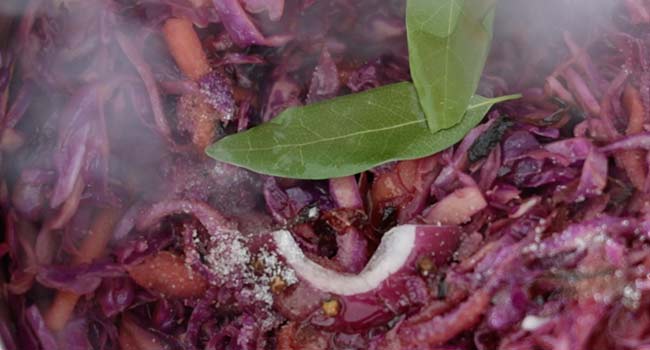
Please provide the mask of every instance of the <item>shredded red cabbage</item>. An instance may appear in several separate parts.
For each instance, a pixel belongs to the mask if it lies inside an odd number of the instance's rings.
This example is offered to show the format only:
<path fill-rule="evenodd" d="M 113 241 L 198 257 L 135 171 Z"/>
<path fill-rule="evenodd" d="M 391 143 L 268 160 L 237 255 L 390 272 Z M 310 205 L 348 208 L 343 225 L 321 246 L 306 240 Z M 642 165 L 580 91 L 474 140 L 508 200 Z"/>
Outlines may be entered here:
<path fill-rule="evenodd" d="M 315 182 L 264 176 L 208 159 L 201 153 L 206 144 L 272 119 L 286 109 L 409 79 L 403 0 L 56 0 L 8 0 L 0 6 L 0 29 L 13 28 L 0 42 L 0 254 L 0 350 L 99 349 L 281 349 L 543 349 L 547 350 L 644 349 L 650 345 L 650 50 L 650 3 L 640 0 L 539 1 L 501 0 L 494 43 L 478 92 L 486 97 L 522 92 L 522 99 L 500 104 L 458 144 L 430 157 L 387 164 L 355 176 Z M 198 48 L 200 53 L 177 65 L 178 56 Z M 181 28 L 193 38 L 176 37 L 173 28 Z"/>

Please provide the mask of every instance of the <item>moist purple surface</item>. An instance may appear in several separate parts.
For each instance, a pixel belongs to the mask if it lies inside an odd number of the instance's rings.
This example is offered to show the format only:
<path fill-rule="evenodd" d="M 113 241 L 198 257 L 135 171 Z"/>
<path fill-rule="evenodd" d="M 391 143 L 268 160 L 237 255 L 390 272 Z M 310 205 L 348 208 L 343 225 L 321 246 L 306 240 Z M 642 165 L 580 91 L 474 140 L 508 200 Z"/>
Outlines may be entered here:
<path fill-rule="evenodd" d="M 0 265 L 9 280 L 0 282 L 0 298 L 8 302 L 11 323 L 0 322 L 0 337 L 8 350 L 107 349 L 633 349 L 650 345 L 650 246 L 650 132 L 650 4 L 634 0 L 524 2 L 503 0 L 497 12 L 495 41 L 478 92 L 486 97 L 522 92 L 522 99 L 500 104 L 457 145 L 427 158 L 387 164 L 353 177 L 314 182 L 264 176 L 207 159 L 196 146 L 260 124 L 288 108 L 409 79 L 403 1 L 219 0 L 30 1 L 14 13 L 16 24 L 10 45 L 0 52 L 0 206 L 4 228 L 0 245 Z M 169 17 L 192 21 L 211 71 L 195 81 L 186 78 L 166 45 L 162 28 Z"/>

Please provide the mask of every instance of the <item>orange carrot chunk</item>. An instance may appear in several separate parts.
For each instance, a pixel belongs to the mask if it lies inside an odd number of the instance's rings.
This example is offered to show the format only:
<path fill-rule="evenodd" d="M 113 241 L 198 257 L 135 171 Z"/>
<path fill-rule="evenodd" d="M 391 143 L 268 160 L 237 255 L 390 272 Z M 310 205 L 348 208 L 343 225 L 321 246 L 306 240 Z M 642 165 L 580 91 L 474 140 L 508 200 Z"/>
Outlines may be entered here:
<path fill-rule="evenodd" d="M 95 216 L 87 236 L 82 242 L 79 248 L 78 255 L 75 260 L 76 263 L 89 263 L 93 260 L 101 256 L 105 253 L 105 249 L 112 238 L 113 229 L 120 217 L 120 212 L 115 209 L 103 209 Z"/>
<path fill-rule="evenodd" d="M 623 95 L 623 105 L 628 114 L 628 125 L 626 131 L 627 136 L 644 131 L 643 127 L 645 116 L 645 110 L 638 90 L 630 85 L 625 88 Z"/>
<path fill-rule="evenodd" d="M 617 159 L 626 172 L 632 184 L 639 190 L 643 191 L 645 188 L 645 180 L 647 175 L 645 157 L 646 152 L 642 150 L 628 150 L 617 155 Z M 642 103 L 638 90 L 630 85 L 625 88 L 623 95 L 623 105 L 628 115 L 628 124 L 626 130 L 626 135 L 632 135 L 644 131 L 643 125 L 645 120 L 645 109 Z"/>
<path fill-rule="evenodd" d="M 74 259 L 74 264 L 85 263 L 89 263 L 93 260 L 103 255 L 106 247 L 111 238 L 114 226 L 119 218 L 119 211 L 115 209 L 103 209 L 96 214 L 89 230 L 88 234 L 83 241 L 79 249 L 78 254 Z M 69 320 L 80 297 L 79 295 L 69 292 L 61 291 L 55 297 L 50 307 L 45 314 L 44 318 L 47 325 L 52 331 L 59 331 L 63 329 Z"/>
<path fill-rule="evenodd" d="M 138 265 L 129 268 L 129 274 L 134 281 L 139 285 L 150 290 L 160 293 L 166 296 L 183 298 L 196 297 L 200 296 L 206 291 L 208 284 L 202 276 L 195 273 L 185 264 L 184 259 L 169 252 L 164 251 L 148 258 Z"/>
<path fill-rule="evenodd" d="M 189 78 L 193 80 L 197 80 L 209 72 L 210 72 L 210 66 L 197 34 L 194 29 L 192 22 L 186 19 L 172 18 L 166 21 L 163 27 L 163 34 L 171 54 L 181 71 Z"/>
<path fill-rule="evenodd" d="M 122 318 L 119 335 L 119 342 L 122 350 L 170 350 L 173 348 L 159 337 L 136 323 L 129 314 L 125 314 Z"/>
<path fill-rule="evenodd" d="M 53 331 L 61 331 L 65 326 L 69 320 L 80 297 L 79 295 L 70 292 L 62 291 L 57 293 L 52 303 L 44 316 L 46 325 Z"/>
<path fill-rule="evenodd" d="M 200 153 L 207 147 L 215 141 L 216 129 L 219 120 L 219 116 L 212 106 L 208 104 L 202 96 L 190 95 L 183 95 L 180 99 L 177 105 L 177 111 L 178 127 L 180 130 L 188 132 L 191 136 L 192 143 L 196 146 Z"/>

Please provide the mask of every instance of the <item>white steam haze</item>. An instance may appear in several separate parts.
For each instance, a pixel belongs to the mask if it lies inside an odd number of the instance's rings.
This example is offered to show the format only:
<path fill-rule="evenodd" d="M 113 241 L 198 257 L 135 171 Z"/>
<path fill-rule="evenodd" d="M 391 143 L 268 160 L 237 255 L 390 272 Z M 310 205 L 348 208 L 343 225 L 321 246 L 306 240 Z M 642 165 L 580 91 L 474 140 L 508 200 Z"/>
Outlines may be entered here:
<path fill-rule="evenodd" d="M 574 36 L 574 40 L 580 45 L 585 45 L 592 38 L 606 29 L 614 7 L 621 6 L 625 0 L 499 0 L 497 16 L 495 24 L 495 46 L 500 45 L 500 41 L 512 41 L 517 43 L 516 47 L 531 56 L 531 60 L 535 60 L 533 48 L 545 49 L 550 46 L 539 44 L 551 41 L 559 43 L 551 47 L 565 48 L 552 53 L 560 60 L 568 54 L 563 43 L 563 32 L 570 31 Z M 44 3 L 51 2 L 60 5 L 68 3 L 73 6 L 80 3 L 91 4 L 104 4 L 110 0 L 0 0 L 0 52 L 5 47 L 12 34 L 11 28 L 18 24 L 26 6 L 39 1 Z M 119 128 L 114 124 L 120 135 L 116 147 L 143 149 L 143 143 L 149 142 L 153 155 L 156 149 L 162 149 L 165 145 L 155 143 L 156 135 L 144 128 Z M 132 171 L 121 168 L 128 168 L 131 163 L 119 164 L 122 159 L 111 159 L 111 169 L 120 169 L 117 171 Z M 137 173 L 141 181 L 136 181 L 143 186 L 155 186 L 156 182 L 141 177 L 151 174 Z M 161 51 L 148 52 L 149 55 L 158 54 L 168 60 L 168 55 L 163 51 L 164 46 L 158 46 Z M 64 71 L 58 73 L 74 81 L 77 73 Z M 134 116 L 130 119 L 110 118 L 116 123 L 123 123 L 122 120 L 138 120 Z M 3 322 L 3 307 L 0 299 L 0 322 Z M 83 47 L 79 51 L 71 50 L 70 54 L 77 54 L 83 56 Z M 110 49 L 119 50 L 118 46 L 113 45 Z M 551 65 L 542 68 L 553 69 Z M 53 6 L 45 6 L 41 8 L 53 8 Z M 128 30 L 121 26 L 120 31 Z M 315 0 L 319 1 L 335 1 L 333 0 Z M 116 55 L 124 60 L 121 54 Z M 152 166 L 151 171 L 155 170 Z"/>

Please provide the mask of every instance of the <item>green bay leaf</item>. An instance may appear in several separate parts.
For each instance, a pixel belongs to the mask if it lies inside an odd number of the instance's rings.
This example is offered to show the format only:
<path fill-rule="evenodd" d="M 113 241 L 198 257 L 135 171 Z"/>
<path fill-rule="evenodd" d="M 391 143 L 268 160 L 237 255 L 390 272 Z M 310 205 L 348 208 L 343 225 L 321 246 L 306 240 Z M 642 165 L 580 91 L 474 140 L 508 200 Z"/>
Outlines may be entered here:
<path fill-rule="evenodd" d="M 226 137 L 208 148 L 206 152 L 211 158 L 246 168 L 256 172 L 277 176 L 305 179 L 324 179 L 355 174 L 390 161 L 419 158 L 438 152 L 456 143 L 472 128 L 481 121 L 490 108 L 496 103 L 514 98 L 509 96 L 492 99 L 474 96 L 462 121 L 455 126 L 433 134 L 429 132 L 413 84 L 405 82 L 389 85 L 364 92 L 340 97 L 302 107 L 294 107 L 285 111 L 271 121 L 244 132 Z"/>
<path fill-rule="evenodd" d="M 450 1 L 446 0 L 408 0 L 406 17 L 410 70 L 430 131 L 434 132 L 451 127 L 461 121 L 470 99 L 475 93 L 489 50 L 492 38 L 492 18 L 495 7 L 485 8 L 485 0 Z M 433 20 L 424 20 L 436 8 L 449 11 L 445 14 L 438 13 Z M 447 26 L 447 31 L 441 30 L 441 23 Z"/>
<path fill-rule="evenodd" d="M 409 24 L 412 28 L 441 37 L 449 36 L 455 29 L 464 4 L 464 0 L 408 0 L 407 5 L 407 9 Z"/>

